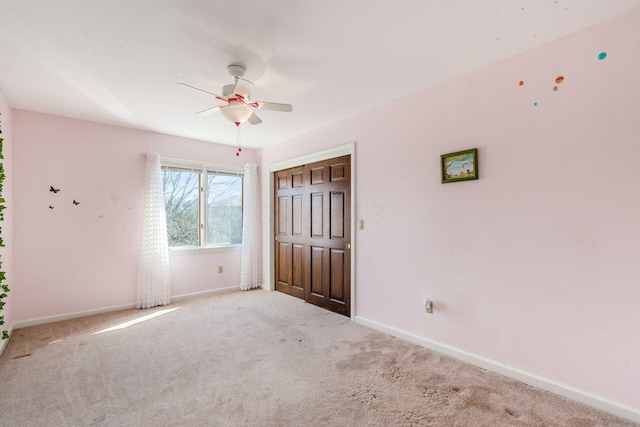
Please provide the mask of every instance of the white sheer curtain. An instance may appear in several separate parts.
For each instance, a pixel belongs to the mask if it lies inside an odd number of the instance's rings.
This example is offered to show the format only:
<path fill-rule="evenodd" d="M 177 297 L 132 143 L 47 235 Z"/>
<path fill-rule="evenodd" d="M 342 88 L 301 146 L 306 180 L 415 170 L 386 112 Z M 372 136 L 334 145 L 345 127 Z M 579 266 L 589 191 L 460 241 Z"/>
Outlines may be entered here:
<path fill-rule="evenodd" d="M 170 276 L 166 216 L 163 189 L 160 158 L 158 153 L 146 153 L 145 184 L 145 193 L 144 197 L 140 255 L 138 273 L 137 308 L 149 308 L 170 303 Z"/>
<path fill-rule="evenodd" d="M 247 290 L 259 287 L 259 216 L 258 199 L 257 164 L 247 163 L 244 167 L 244 181 L 243 222 L 242 251 L 240 286 L 241 290 Z"/>

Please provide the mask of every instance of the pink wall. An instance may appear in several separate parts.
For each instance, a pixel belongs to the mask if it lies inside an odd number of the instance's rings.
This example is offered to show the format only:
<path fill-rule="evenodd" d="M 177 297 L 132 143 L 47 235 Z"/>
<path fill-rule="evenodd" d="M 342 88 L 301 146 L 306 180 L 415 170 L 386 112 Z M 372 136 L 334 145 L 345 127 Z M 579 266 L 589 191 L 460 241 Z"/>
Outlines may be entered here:
<path fill-rule="evenodd" d="M 136 296 L 136 285 L 145 163 L 141 152 L 155 151 L 166 157 L 236 165 L 255 161 L 255 151 L 243 149 L 243 157 L 237 158 L 233 147 L 136 130 L 24 111 L 14 110 L 14 190 L 18 196 L 15 202 L 15 283 L 19 288 L 15 294 L 15 320 L 25 320 L 134 303 Z M 240 251 L 235 249 L 204 254 L 171 256 L 172 295 L 181 295 L 239 285 L 239 267 Z M 57 195 L 49 191 L 50 184 L 62 190 Z M 224 274 L 217 274 L 217 265 L 224 265 Z M 74 199 L 81 203 L 77 206 L 72 203 Z"/>
<path fill-rule="evenodd" d="M 640 215 L 635 158 L 640 158 L 640 78 L 640 12 L 526 53 L 385 106 L 259 151 L 260 166 L 356 140 L 357 219 L 365 219 L 365 229 L 356 233 L 356 315 L 428 339 L 640 409 L 638 315 L 640 264 Z M 440 154 L 475 147 L 479 150 L 480 180 L 441 185 Z M 423 298 L 435 299 L 435 314 L 424 314 Z M 558 91 L 551 90 L 558 75 L 566 77 Z M 606 49 L 608 58 L 598 61 L 597 54 Z"/>
<path fill-rule="evenodd" d="M 4 316 L 5 324 L 0 327 L 0 331 L 5 330 L 11 330 L 15 319 L 14 310 L 14 304 L 15 286 L 13 266 L 14 241 L 13 236 L 14 210 L 13 187 L 13 127 L 12 112 L 3 94 L 0 90 L 0 121 L 2 122 L 3 154 L 4 159 L 0 161 L 3 165 L 6 177 L 3 186 L 2 196 L 5 200 L 4 221 L 0 223 L 2 230 L 2 238 L 5 244 L 5 248 L 0 248 L 0 253 L 2 265 L 0 270 L 6 272 L 6 281 L 3 283 L 9 285 L 10 291 L 5 299 L 6 303 L 0 315 Z M 4 343 L 0 343 L 0 348 L 2 348 Z"/>

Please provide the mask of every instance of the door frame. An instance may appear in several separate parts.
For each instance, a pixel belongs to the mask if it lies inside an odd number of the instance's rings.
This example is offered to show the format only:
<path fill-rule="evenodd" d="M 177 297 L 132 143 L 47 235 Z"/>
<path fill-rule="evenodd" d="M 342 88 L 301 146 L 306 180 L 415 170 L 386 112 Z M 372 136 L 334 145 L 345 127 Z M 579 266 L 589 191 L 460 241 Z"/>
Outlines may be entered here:
<path fill-rule="evenodd" d="M 355 178 L 356 174 L 355 149 L 355 142 L 348 143 L 303 155 L 267 164 L 261 171 L 262 193 L 262 200 L 268 200 L 268 227 L 264 227 L 262 231 L 263 243 L 263 248 L 267 248 L 267 256 L 263 256 L 262 271 L 262 288 L 269 291 L 275 291 L 274 271 L 275 251 L 274 237 L 275 233 L 275 216 L 274 195 L 275 191 L 274 178 L 274 172 L 347 155 L 351 156 L 351 173 L 350 180 L 351 202 L 351 239 L 350 262 L 351 266 L 350 279 L 350 318 L 354 321 L 356 314 L 356 294 L 355 290 L 356 276 L 355 254 L 357 249 L 356 238 L 356 195 Z M 263 222 L 265 213 L 263 209 Z"/>

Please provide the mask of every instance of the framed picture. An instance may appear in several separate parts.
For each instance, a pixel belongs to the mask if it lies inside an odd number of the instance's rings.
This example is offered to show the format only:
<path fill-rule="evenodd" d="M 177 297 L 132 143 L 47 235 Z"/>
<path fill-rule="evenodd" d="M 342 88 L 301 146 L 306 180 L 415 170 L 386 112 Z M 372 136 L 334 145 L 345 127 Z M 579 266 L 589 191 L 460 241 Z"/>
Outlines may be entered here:
<path fill-rule="evenodd" d="M 447 183 L 468 180 L 478 179 L 478 167 L 477 148 L 441 155 L 441 171 L 442 183 Z"/>

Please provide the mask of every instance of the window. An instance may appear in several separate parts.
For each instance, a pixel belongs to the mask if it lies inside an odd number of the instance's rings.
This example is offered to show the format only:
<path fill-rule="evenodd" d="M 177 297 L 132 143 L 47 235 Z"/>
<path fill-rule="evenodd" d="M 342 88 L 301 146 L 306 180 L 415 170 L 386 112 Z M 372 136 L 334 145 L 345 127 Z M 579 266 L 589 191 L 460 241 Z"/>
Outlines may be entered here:
<path fill-rule="evenodd" d="M 232 168 L 215 168 L 208 166 L 189 165 L 182 162 L 163 161 L 162 171 L 164 196 L 166 210 L 169 248 L 213 247 L 238 244 L 242 243 L 242 224 L 243 176 L 240 170 Z"/>
<path fill-rule="evenodd" d="M 207 241 L 209 245 L 234 244 L 242 243 L 242 194 L 243 180 L 242 176 L 233 175 L 216 172 L 207 172 L 207 209 L 208 213 L 207 218 Z"/>

